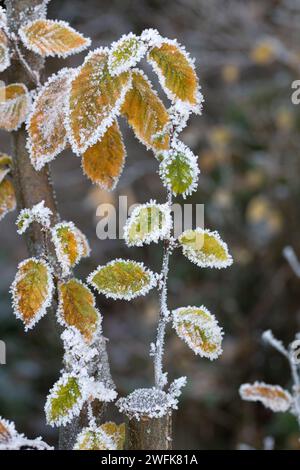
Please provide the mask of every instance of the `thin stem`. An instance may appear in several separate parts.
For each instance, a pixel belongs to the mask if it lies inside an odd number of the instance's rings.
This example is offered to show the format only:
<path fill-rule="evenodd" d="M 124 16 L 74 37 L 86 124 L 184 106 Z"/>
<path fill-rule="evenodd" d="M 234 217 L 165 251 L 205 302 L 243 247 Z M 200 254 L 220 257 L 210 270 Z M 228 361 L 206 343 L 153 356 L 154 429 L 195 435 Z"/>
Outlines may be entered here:
<path fill-rule="evenodd" d="M 292 353 L 290 351 L 289 358 L 289 363 L 290 365 L 293 382 L 293 392 L 295 407 L 296 415 L 298 422 L 300 428 L 300 379 L 297 364 L 295 364 Z"/>
<path fill-rule="evenodd" d="M 170 257 L 172 250 L 169 239 L 164 239 L 164 248 L 162 268 L 161 272 L 160 313 L 157 333 L 157 337 L 155 345 L 154 364 L 155 386 L 160 389 L 163 389 L 166 382 L 165 374 L 163 372 L 163 365 L 164 343 L 166 330 L 166 326 L 170 319 L 170 314 L 168 308 L 168 278 Z M 172 202 L 172 193 L 168 191 L 167 203 L 170 209 L 171 208 Z"/>
<path fill-rule="evenodd" d="M 41 86 L 40 78 L 38 73 L 36 71 L 32 70 L 30 66 L 26 60 L 19 47 L 16 41 L 13 41 L 14 46 L 18 56 L 20 62 L 23 66 L 25 70 L 30 77 L 33 81 L 36 86 L 39 87 Z"/>

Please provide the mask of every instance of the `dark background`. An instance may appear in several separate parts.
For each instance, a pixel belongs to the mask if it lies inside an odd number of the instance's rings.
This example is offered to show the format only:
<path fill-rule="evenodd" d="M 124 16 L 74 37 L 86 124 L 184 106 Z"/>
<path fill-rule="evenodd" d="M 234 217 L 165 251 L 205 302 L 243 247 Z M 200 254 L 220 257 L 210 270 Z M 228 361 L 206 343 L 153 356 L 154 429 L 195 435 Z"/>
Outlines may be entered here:
<path fill-rule="evenodd" d="M 163 36 L 178 39 L 196 59 L 197 70 L 205 98 L 203 117 L 192 118 L 182 137 L 198 156 L 201 173 L 198 190 L 187 202 L 205 204 L 205 227 L 218 230 L 229 246 L 236 262 L 229 270 L 200 270 L 177 253 L 172 259 L 170 281 L 170 307 L 205 304 L 225 329 L 224 352 L 219 360 L 212 362 L 198 357 L 169 330 L 165 361 L 170 378 L 187 375 L 188 379 L 175 420 L 175 449 L 235 448 L 242 442 L 261 449 L 265 436 L 274 436 L 277 449 L 299 448 L 299 430 L 293 417 L 286 414 L 273 414 L 257 404 L 243 403 L 237 391 L 241 383 L 256 380 L 290 386 L 289 370 L 283 358 L 263 345 L 260 338 L 263 330 L 270 328 L 287 344 L 300 328 L 300 303 L 299 282 L 282 256 L 282 248 L 289 243 L 300 254 L 299 226 L 300 176 L 299 141 L 300 107 L 291 103 L 291 82 L 300 78 L 300 5 L 298 1 L 148 0 L 52 0 L 49 5 L 49 18 L 63 19 L 93 39 L 93 47 L 107 45 L 129 31 L 140 33 L 145 28 L 157 28 Z M 9 291 L 18 263 L 27 256 L 24 240 L 15 233 L 15 213 L 6 217 L 0 226 L 0 338 L 7 343 L 7 365 L 0 367 L 0 415 L 15 421 L 18 429 L 29 436 L 42 435 L 50 442 L 56 442 L 58 432 L 45 425 L 43 409 L 46 394 L 59 375 L 62 352 L 52 321 L 44 317 L 33 332 L 25 334 L 21 324 L 12 314 Z M 62 218 L 75 222 L 89 237 L 93 250 L 91 258 L 81 263 L 75 273 L 82 279 L 98 265 L 120 256 L 142 260 L 154 269 L 159 269 L 162 249 L 159 245 L 129 250 L 122 241 L 99 241 L 96 236 L 96 208 L 103 202 L 117 204 L 119 194 L 128 196 L 129 203 L 144 202 L 152 198 L 163 201 L 165 196 L 157 172 L 157 161 L 134 138 L 132 132 L 122 123 L 128 155 L 126 167 L 115 193 L 107 193 L 92 185 L 82 173 L 79 159 L 68 151 L 59 156 L 52 165 L 54 183 Z M 156 292 L 130 303 L 108 301 L 102 296 L 97 300 L 104 317 L 104 333 L 110 339 L 109 351 L 114 379 L 122 396 L 137 387 L 152 386 L 153 375 L 148 353 L 157 322 L 158 306 Z M 84 58 L 82 54 L 67 61 L 52 59 L 47 60 L 47 76 L 65 65 L 79 65 Z M 1 137 L 1 151 L 10 151 L 9 136 L 3 133 Z"/>

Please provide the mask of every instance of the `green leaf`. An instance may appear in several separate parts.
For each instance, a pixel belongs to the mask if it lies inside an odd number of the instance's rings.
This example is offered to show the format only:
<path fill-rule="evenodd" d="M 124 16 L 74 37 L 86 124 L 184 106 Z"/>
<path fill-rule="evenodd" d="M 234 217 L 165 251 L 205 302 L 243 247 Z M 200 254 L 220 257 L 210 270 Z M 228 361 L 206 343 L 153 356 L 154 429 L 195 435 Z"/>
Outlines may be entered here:
<path fill-rule="evenodd" d="M 108 65 L 111 75 L 117 75 L 128 70 L 132 67 L 136 65 L 142 58 L 146 52 L 146 46 L 142 40 L 133 33 L 131 33 L 122 36 L 121 39 L 113 43 L 110 50 L 108 60 Z"/>
<path fill-rule="evenodd" d="M 138 296 L 146 294 L 152 288 L 156 285 L 156 277 L 151 271 L 145 268 L 143 264 L 134 261 L 119 259 L 117 259 L 104 266 L 99 266 L 88 278 L 88 282 L 101 293 L 113 299 L 121 299 L 130 300 Z"/>
<path fill-rule="evenodd" d="M 158 242 L 158 240 L 166 237 L 169 233 L 172 225 L 171 214 L 167 204 L 157 204 L 154 200 L 149 203 L 136 207 L 128 220 L 124 229 L 124 237 L 128 246 L 141 246 L 144 244 L 148 244 L 152 242 Z"/>
<path fill-rule="evenodd" d="M 194 230 L 188 230 L 182 233 L 178 239 L 179 242 L 182 247 L 184 255 L 192 262 L 201 267 L 219 268 L 218 269 L 229 267 L 232 264 L 233 260 L 230 254 L 229 255 L 227 244 L 221 240 L 221 239 L 217 231 L 212 232 L 206 229 L 198 228 Z"/>
<path fill-rule="evenodd" d="M 64 373 L 60 379 L 58 380 L 50 391 L 45 407 L 46 416 L 48 424 L 55 426 L 67 425 L 74 417 L 78 416 L 81 410 L 84 400 L 80 382 L 78 378 L 70 374 Z"/>

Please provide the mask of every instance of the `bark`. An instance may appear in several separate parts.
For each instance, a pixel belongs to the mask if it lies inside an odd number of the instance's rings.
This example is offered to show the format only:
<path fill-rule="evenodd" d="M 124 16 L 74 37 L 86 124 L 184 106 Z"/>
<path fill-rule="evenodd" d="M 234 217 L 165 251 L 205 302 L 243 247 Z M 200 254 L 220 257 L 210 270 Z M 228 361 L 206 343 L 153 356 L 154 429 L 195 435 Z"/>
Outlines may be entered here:
<path fill-rule="evenodd" d="M 172 415 L 167 415 L 161 418 L 150 418 L 146 417 L 140 420 L 132 419 L 128 422 L 126 433 L 126 450 L 172 450 Z"/>
<path fill-rule="evenodd" d="M 45 205 L 53 211 L 53 223 L 59 220 L 54 191 L 51 182 L 49 165 L 37 173 L 31 164 L 26 147 L 26 136 L 25 125 L 17 131 L 12 133 L 12 152 L 14 161 L 13 176 L 17 199 L 18 209 L 29 208 L 43 200 L 45 201 Z M 11 31 L 17 32 L 21 24 L 25 21 L 46 17 L 46 1 L 38 0 L 6 0 L 8 24 Z M 30 256 L 39 256 L 46 252 L 47 256 L 55 258 L 54 246 L 37 224 L 33 224 L 28 231 L 26 240 Z M 69 449 L 73 448 L 75 438 L 78 433 L 87 422 L 87 412 L 84 408 L 80 416 L 70 424 L 60 429 L 59 444 L 59 449 Z M 29 89 L 36 88 L 35 78 L 21 60 L 16 56 L 12 60 L 8 75 L 9 82 L 20 82 L 26 84 Z M 105 339 L 101 338 L 98 345 L 100 359 L 96 364 L 91 364 L 98 379 L 113 387 L 113 382 L 111 378 L 107 355 Z M 26 50 L 19 45 L 22 55 L 33 72 L 42 73 L 44 65 L 44 60 L 36 55 Z M 54 302 L 51 309 L 52 317 L 55 318 L 56 302 Z"/>

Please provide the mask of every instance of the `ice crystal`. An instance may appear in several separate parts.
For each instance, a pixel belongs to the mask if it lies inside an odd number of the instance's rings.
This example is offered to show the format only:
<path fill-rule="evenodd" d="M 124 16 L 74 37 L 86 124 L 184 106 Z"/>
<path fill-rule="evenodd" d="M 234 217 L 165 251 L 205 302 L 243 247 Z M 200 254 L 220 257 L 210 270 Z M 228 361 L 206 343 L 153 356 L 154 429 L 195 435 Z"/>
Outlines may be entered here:
<path fill-rule="evenodd" d="M 33 440 L 31 439 L 27 439 L 24 435 L 19 433 L 16 431 L 14 423 L 6 420 L 0 417 L 0 451 L 5 450 L 55 450 L 51 447 L 44 442 L 43 442 L 41 436 Z"/>
<path fill-rule="evenodd" d="M 117 41 L 112 43 L 109 54 L 108 61 L 108 65 L 111 75 L 117 75 L 128 70 L 136 65 L 142 58 L 145 55 L 147 48 L 143 41 L 139 37 L 132 33 L 123 36 Z"/>
<path fill-rule="evenodd" d="M 45 202 L 43 199 L 41 202 L 33 206 L 31 209 L 27 208 L 21 210 L 19 215 L 16 221 L 17 229 L 17 233 L 21 235 L 21 234 L 25 233 L 29 226 L 34 222 L 38 223 L 44 227 L 48 228 L 50 227 L 52 212 L 48 207 L 45 207 Z"/>
<path fill-rule="evenodd" d="M 265 407 L 270 409 L 274 412 L 285 412 L 289 410 L 292 404 L 293 399 L 289 392 L 281 387 L 277 385 L 269 385 L 262 382 L 256 382 L 253 384 L 243 384 L 240 388 L 239 392 L 242 399 L 248 401 L 258 401 L 262 403 Z"/>

